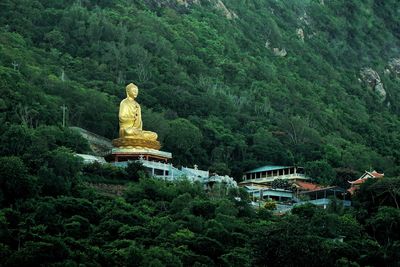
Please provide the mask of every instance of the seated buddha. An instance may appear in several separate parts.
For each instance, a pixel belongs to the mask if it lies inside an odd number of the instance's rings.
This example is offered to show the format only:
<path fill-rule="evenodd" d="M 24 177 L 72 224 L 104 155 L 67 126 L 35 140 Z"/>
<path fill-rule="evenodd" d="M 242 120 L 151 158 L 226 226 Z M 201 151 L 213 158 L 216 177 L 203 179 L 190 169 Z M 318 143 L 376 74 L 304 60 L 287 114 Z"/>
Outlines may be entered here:
<path fill-rule="evenodd" d="M 157 139 L 157 134 L 153 132 L 149 131 L 144 131 L 142 122 L 141 113 L 141 107 L 135 100 L 138 94 L 138 88 L 135 84 L 131 83 L 126 86 L 126 91 L 127 97 L 121 101 L 120 105 L 119 114 L 119 138 L 114 140 L 113 141 L 114 146 L 121 147 L 143 147 L 148 148 L 159 149 L 160 145 Z"/>

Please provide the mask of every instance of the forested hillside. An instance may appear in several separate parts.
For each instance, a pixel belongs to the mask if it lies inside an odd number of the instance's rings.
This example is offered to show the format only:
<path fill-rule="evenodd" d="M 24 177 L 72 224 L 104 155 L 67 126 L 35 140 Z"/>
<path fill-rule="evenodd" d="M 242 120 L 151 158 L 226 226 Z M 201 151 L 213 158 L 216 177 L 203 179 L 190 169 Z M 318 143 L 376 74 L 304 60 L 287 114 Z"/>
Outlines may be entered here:
<path fill-rule="evenodd" d="M 400 149 L 400 2 L 396 0 L 281 0 L 59 0 L 0 0 L 0 266 L 338 266 L 400 266 L 400 182 L 399 173 Z M 346 185 L 361 172 L 373 168 L 386 174 L 384 179 L 366 181 L 352 199 L 352 207 L 345 209 L 334 198 L 326 210 L 309 205 L 296 207 L 289 213 L 277 217 L 266 207 L 253 208 L 245 191 L 217 184 L 206 191 L 201 184 L 185 182 L 170 183 L 148 177 L 140 164 L 130 163 L 126 169 L 100 164 L 85 165 L 72 153 L 91 153 L 89 146 L 74 130 L 62 126 L 64 108 L 67 126 L 78 126 L 108 138 L 118 137 L 118 102 L 125 97 L 125 84 L 135 82 L 140 90 L 138 102 L 142 105 L 144 128 L 158 133 L 165 150 L 173 153 L 175 165 L 193 165 L 240 179 L 243 171 L 261 165 L 301 165 L 318 183 Z"/>
<path fill-rule="evenodd" d="M 399 105 L 400 95 L 399 2 L 394 0 L 344 1 L 290 1 L 260 0 L 238 1 L 225 0 L 161 1 L 154 0 L 74 1 L 5 0 L 0 2 L 0 55 L 2 136 L 7 135 L 11 124 L 23 124 L 30 129 L 46 125 L 60 125 L 62 120 L 61 106 L 65 104 L 68 109 L 67 125 L 79 126 L 113 139 L 117 134 L 117 109 L 127 83 L 134 81 L 140 88 L 139 102 L 144 106 L 144 127 L 159 133 L 164 150 L 173 152 L 176 164 L 198 164 L 202 167 L 240 177 L 244 170 L 263 164 L 300 165 L 326 173 L 325 182 L 332 182 L 336 177 L 353 176 L 366 169 L 375 168 L 388 174 L 398 174 L 400 133 Z M 378 82 L 360 73 L 364 68 L 371 68 L 378 77 L 384 91 L 374 90 Z"/>

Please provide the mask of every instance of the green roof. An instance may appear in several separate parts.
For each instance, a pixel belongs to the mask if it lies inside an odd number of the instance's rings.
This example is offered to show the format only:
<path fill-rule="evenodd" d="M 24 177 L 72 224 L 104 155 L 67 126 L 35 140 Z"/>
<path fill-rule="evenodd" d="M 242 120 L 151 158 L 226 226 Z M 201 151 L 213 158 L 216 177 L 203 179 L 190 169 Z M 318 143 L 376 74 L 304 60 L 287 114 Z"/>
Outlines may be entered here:
<path fill-rule="evenodd" d="M 252 173 L 268 171 L 278 170 L 283 169 L 290 168 L 293 166 L 275 166 L 268 165 L 260 167 L 259 167 L 255 169 L 245 172 L 248 173 Z"/>

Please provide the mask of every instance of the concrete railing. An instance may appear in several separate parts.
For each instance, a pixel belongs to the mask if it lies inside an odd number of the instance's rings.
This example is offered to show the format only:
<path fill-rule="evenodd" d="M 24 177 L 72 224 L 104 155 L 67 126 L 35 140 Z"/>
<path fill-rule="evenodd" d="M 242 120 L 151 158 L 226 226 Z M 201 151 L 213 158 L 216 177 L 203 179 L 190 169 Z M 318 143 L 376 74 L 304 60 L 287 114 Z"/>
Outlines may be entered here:
<path fill-rule="evenodd" d="M 289 174 L 285 175 L 279 175 L 266 177 L 256 178 L 247 179 L 242 182 L 271 182 L 277 179 L 287 179 L 285 180 L 292 179 L 310 179 L 309 177 L 303 174 Z"/>
<path fill-rule="evenodd" d="M 172 164 L 169 164 L 161 162 L 150 161 L 142 159 L 140 159 L 137 161 L 143 164 L 143 165 L 147 167 L 151 167 L 163 170 L 169 170 L 172 166 Z"/>

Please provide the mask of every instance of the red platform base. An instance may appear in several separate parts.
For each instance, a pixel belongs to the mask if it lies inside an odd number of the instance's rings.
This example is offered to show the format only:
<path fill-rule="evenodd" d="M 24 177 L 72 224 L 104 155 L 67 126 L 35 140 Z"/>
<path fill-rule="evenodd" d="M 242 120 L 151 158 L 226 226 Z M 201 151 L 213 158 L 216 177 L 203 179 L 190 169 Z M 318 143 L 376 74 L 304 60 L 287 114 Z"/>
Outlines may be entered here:
<path fill-rule="evenodd" d="M 159 161 L 167 163 L 172 157 L 172 153 L 152 149 L 140 148 L 113 148 L 111 153 L 105 157 L 106 161 L 111 162 L 123 162 L 125 161 L 142 159 L 152 161 Z"/>

